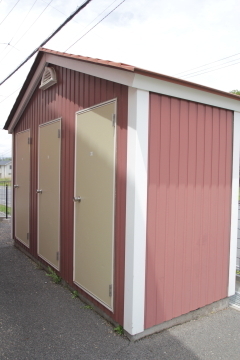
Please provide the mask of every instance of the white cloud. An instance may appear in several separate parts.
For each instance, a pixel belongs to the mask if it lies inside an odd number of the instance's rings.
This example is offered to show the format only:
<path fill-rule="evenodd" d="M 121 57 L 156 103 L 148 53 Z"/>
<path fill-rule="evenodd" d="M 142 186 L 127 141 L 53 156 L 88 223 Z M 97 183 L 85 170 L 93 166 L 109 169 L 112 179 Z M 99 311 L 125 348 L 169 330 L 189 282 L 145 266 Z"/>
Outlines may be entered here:
<path fill-rule="evenodd" d="M 162 73 L 172 75 L 240 52 L 239 41 L 239 25 L 240 5 L 239 0 L 150 0 L 127 0 L 72 48 L 68 52 L 127 63 Z M 83 0 L 76 4 L 76 0 L 53 0 L 29 31 L 22 37 L 27 30 L 46 7 L 50 0 L 38 0 L 22 25 L 22 21 L 36 0 L 21 0 L 12 12 L 0 26 L 0 42 L 7 43 L 13 38 L 11 45 L 16 45 L 17 50 L 8 46 L 0 44 L 0 81 L 4 78 L 23 60 L 69 16 Z M 92 0 L 89 5 L 58 33 L 45 47 L 60 51 L 64 51 L 118 4 L 122 0 Z M 240 87 L 240 63 L 220 70 L 189 78 L 187 80 L 228 91 Z M 31 65 L 31 61 L 6 83 L 0 87 L 0 128 L 2 128 L 16 97 L 17 92 L 7 99 L 5 98 L 22 85 Z M 16 0 L 2 0 L 0 4 L 0 23 L 15 4 Z M 240 55 L 235 59 L 240 59 Z"/>

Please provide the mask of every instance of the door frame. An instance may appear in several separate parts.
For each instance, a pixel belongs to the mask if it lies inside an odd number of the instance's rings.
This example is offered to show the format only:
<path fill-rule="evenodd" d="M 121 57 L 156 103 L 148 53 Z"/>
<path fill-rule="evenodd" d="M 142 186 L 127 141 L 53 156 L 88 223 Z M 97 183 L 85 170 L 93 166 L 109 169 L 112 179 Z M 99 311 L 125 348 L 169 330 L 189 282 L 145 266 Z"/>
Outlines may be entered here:
<path fill-rule="evenodd" d="M 114 182 L 113 191 L 113 215 L 112 220 L 113 224 L 112 229 L 112 295 L 111 308 L 105 303 L 98 298 L 92 293 L 78 283 L 75 279 L 75 251 L 76 235 L 75 228 L 76 230 L 75 221 L 75 203 L 74 206 L 73 237 L 73 283 L 77 285 L 81 289 L 106 308 L 112 312 L 114 312 L 115 292 L 115 258 L 115 236 L 116 198 L 116 180 L 117 158 L 117 98 L 113 98 L 113 99 L 100 103 L 84 109 L 80 110 L 75 113 L 75 138 L 74 161 L 74 197 L 76 194 L 76 162 L 77 140 L 77 125 L 78 115 L 88 112 L 100 107 L 113 103 L 115 104 L 114 108 L 115 112 L 115 119 L 113 120 L 115 123 L 114 150 L 113 148 L 114 154 L 114 165 L 113 184 Z"/>
<path fill-rule="evenodd" d="M 31 153 L 30 149 L 31 141 L 31 129 L 29 128 L 22 131 L 16 132 L 14 141 L 15 147 L 15 172 L 12 176 L 12 204 L 14 198 L 14 232 L 15 238 L 25 246 L 30 249 L 30 204 L 31 188 L 31 184 L 30 180 L 31 174 Z M 17 172 L 17 150 L 18 152 L 17 146 L 18 148 L 17 139 L 17 135 L 26 132 L 29 131 L 29 176 L 28 180 L 29 186 L 29 190 L 28 209 L 28 225 L 29 243 L 28 245 L 16 236 L 16 213 L 15 209 L 16 205 L 16 199 L 14 187 L 14 181 L 16 184 L 17 178 L 16 180 Z M 13 170 L 14 166 L 12 166 Z"/>
<path fill-rule="evenodd" d="M 39 187 L 39 157 L 40 143 L 39 138 L 40 134 L 39 129 L 41 127 L 47 126 L 53 123 L 58 122 L 59 122 L 60 126 L 60 143 L 59 148 L 60 146 L 59 167 L 59 203 L 58 214 L 59 220 L 58 235 L 59 233 L 58 239 L 59 259 L 59 263 L 58 268 L 47 259 L 39 253 L 39 197 L 37 197 L 37 255 L 47 263 L 52 266 L 52 267 L 58 271 L 60 271 L 61 267 L 61 217 L 60 219 L 61 213 L 61 154 L 62 156 L 61 151 L 62 142 L 61 144 L 62 132 L 62 118 L 60 117 L 38 125 L 38 151 L 37 155 L 38 159 L 37 170 L 38 168 L 37 177 L 37 190 Z"/>

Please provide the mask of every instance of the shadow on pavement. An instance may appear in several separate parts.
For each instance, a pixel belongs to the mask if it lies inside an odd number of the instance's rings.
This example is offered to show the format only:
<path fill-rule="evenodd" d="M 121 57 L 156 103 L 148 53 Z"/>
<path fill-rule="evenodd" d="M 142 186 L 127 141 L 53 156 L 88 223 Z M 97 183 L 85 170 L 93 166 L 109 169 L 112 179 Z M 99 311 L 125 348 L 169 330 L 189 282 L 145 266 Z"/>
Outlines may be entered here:
<path fill-rule="evenodd" d="M 50 360 L 54 359 L 59 360 L 77 359 L 92 360 L 129 360 L 136 359 L 141 360 L 160 359 L 167 360 L 176 359 L 180 360 L 215 359 L 220 359 L 219 354 L 215 357 L 210 356 L 209 344 L 202 343 L 201 336 L 188 323 L 138 341 L 134 343 L 129 342 L 127 338 L 115 334 L 112 326 L 92 310 L 85 308 L 83 303 L 78 299 L 73 299 L 70 291 L 62 286 L 52 283 L 43 270 L 39 270 L 35 264 L 20 251 L 14 247 L 10 235 L 10 221 L 8 222 L 0 222 L 0 337 L 1 341 L 0 350 L 0 359 L 21 360 Z M 224 355 L 222 359 L 239 359 L 239 351 L 236 358 L 234 354 Z M 201 342 L 195 350 L 194 344 L 200 337 Z M 192 324 L 196 327 L 197 322 Z M 240 345 L 239 338 L 236 339 Z"/>

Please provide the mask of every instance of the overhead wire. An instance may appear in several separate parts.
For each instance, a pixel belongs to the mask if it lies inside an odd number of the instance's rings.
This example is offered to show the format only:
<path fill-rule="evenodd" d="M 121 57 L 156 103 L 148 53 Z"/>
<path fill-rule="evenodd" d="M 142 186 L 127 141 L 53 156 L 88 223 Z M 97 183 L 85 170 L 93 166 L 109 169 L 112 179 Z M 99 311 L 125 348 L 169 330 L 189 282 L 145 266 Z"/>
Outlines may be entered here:
<path fill-rule="evenodd" d="M 183 77 L 184 77 L 194 74 L 198 74 L 200 72 L 208 70 L 214 69 L 217 67 L 215 66 L 220 66 L 233 62 L 240 60 L 240 58 L 236 58 L 238 59 L 234 59 L 226 62 L 222 64 L 216 65 L 211 67 L 196 71 L 195 72 L 180 76 Z M 232 65 L 234 65 L 233 63 Z"/>
<path fill-rule="evenodd" d="M 7 96 L 1 101 L 0 100 L 0 104 L 6 100 L 19 90 L 21 87 L 20 87 L 13 92 Z"/>
<path fill-rule="evenodd" d="M 226 57 L 220 59 L 206 64 L 193 68 L 190 69 L 179 73 L 172 75 L 175 76 L 180 75 L 190 71 L 193 70 L 209 65 L 223 60 L 239 55 L 240 53 L 239 53 Z"/>
<path fill-rule="evenodd" d="M 115 0 L 109 5 L 99 14 L 85 27 L 81 30 L 84 30 L 85 29 L 91 24 L 101 15 L 110 7 L 113 6 L 111 5 L 117 1 L 118 0 Z"/>
<path fill-rule="evenodd" d="M 9 43 L 11 42 L 7 43 L 0 43 L 1 44 L 13 47 L 14 48 L 19 51 L 21 51 L 14 46 Z M 7 48 L 6 46 L 5 49 Z"/>
<path fill-rule="evenodd" d="M 182 77 L 184 77 L 189 78 L 202 75 L 206 73 L 207 73 L 219 70 L 223 68 L 236 65 L 240 63 L 240 60 L 239 62 L 232 64 L 228 65 L 218 68 L 204 72 L 198 73 L 194 75 L 189 76 L 187 75 Z M 203 69 L 202 71 L 204 71 Z"/>
<path fill-rule="evenodd" d="M 50 5 L 50 7 L 56 11 L 57 11 L 61 14 L 65 16 L 66 16 L 68 15 L 55 7 Z M 75 22 L 79 24 L 79 22 L 75 20 L 72 20 Z M 42 0 L 42 2 L 47 3 L 46 1 Z"/>
<path fill-rule="evenodd" d="M 0 25 L 2 25 L 2 24 L 10 14 L 19 2 L 21 0 L 18 0 L 13 7 L 1 22 Z"/>
<path fill-rule="evenodd" d="M 98 22 L 85 33 L 77 40 L 70 46 L 65 50 L 65 52 L 69 50 L 72 47 L 85 36 L 100 23 L 107 17 L 115 10 L 124 2 L 126 1 L 124 0 L 120 3 L 105 16 Z"/>
<path fill-rule="evenodd" d="M 17 45 L 20 41 L 28 32 L 35 24 L 42 15 L 46 10 L 53 0 L 51 0 L 48 4 L 39 15 L 25 32 L 18 40 L 15 44 L 14 42 L 14 45 Z M 5 57 L 6 59 L 6 56 L 12 51 L 10 50 L 4 57 L 0 59 L 0 64 Z"/>
<path fill-rule="evenodd" d="M 11 148 L 8 148 L 10 149 L 3 152 L 0 154 L 0 158 L 3 157 L 7 156 L 5 155 L 11 153 Z"/>
<path fill-rule="evenodd" d="M 74 16 L 86 7 L 92 0 L 87 0 L 73 12 L 57 29 L 45 40 L 23 61 L 19 66 L 2 81 L 0 82 L 0 86 L 14 74 L 29 60 L 32 56 L 36 54 L 40 47 L 44 46 L 47 42 L 59 32 Z"/>
<path fill-rule="evenodd" d="M 15 46 L 11 45 L 11 43 L 14 38 L 16 34 L 19 30 L 25 21 L 32 9 L 38 0 L 35 0 L 33 4 L 22 21 L 20 25 L 19 25 L 10 41 L 6 44 L 9 45 L 13 47 Z M 6 46 L 4 50 L 7 48 Z M 9 50 L 8 55 L 10 52 Z"/>

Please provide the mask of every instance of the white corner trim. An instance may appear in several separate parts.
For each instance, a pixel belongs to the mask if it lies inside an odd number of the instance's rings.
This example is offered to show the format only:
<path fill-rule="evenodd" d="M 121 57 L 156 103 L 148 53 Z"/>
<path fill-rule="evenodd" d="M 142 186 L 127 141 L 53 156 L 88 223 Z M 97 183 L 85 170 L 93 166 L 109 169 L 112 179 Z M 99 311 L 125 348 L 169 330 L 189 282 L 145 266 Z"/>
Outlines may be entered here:
<path fill-rule="evenodd" d="M 144 327 L 145 286 L 146 241 L 147 207 L 148 164 L 148 134 L 149 112 L 149 93 L 145 91 L 129 88 L 128 91 L 128 129 L 127 152 L 127 189 L 126 212 L 126 236 L 125 259 L 125 280 L 124 303 L 124 328 L 129 334 L 133 335 L 143 331 Z"/>
<path fill-rule="evenodd" d="M 233 135 L 233 150 L 232 173 L 232 189 L 231 212 L 231 223 L 230 244 L 229 271 L 229 275 L 228 296 L 235 295 L 236 271 L 236 267 L 237 245 L 238 221 L 238 205 L 239 183 L 239 166 L 240 144 L 240 112 L 234 112 Z"/>
<path fill-rule="evenodd" d="M 14 150 L 15 146 L 15 135 L 13 136 L 12 134 L 12 167 L 11 184 L 11 189 L 14 189 L 14 185 L 15 171 L 15 166 L 13 166 L 15 163 L 15 154 Z M 15 201 L 15 196 L 14 191 L 12 191 L 11 202 L 12 215 L 11 216 L 11 239 L 13 239 L 13 234 L 14 236 L 13 229 L 13 225 L 14 227 L 13 220 L 15 217 L 15 209 L 13 205 L 13 197 Z"/>

